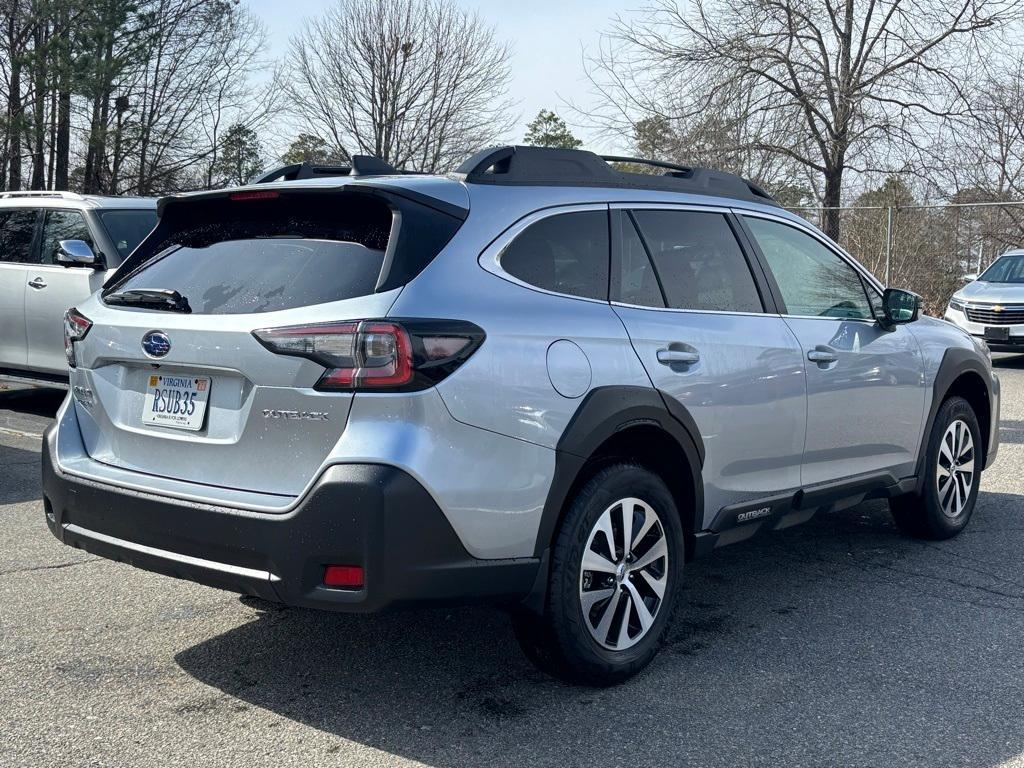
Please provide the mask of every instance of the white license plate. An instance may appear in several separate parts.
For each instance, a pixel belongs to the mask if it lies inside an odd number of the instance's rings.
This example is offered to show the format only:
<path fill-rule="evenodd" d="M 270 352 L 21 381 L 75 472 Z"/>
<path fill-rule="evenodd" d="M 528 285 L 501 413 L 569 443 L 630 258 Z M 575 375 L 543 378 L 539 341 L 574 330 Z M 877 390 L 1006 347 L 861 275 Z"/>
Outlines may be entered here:
<path fill-rule="evenodd" d="M 211 386 L 211 377 L 175 375 L 152 375 L 148 376 L 148 385 L 143 408 L 142 423 L 193 431 L 202 429 Z"/>

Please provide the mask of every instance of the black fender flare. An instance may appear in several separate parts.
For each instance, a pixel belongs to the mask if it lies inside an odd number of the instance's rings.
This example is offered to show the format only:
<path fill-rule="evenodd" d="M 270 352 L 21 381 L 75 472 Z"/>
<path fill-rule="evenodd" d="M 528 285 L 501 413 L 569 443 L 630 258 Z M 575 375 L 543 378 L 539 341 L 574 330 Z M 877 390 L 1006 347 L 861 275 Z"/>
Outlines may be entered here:
<path fill-rule="evenodd" d="M 964 348 L 950 348 L 945 351 L 932 385 L 932 400 L 927 414 L 919 447 L 916 465 L 917 485 L 916 489 L 919 494 L 923 487 L 925 473 L 925 462 L 928 444 L 938 411 L 956 380 L 966 373 L 973 373 L 979 376 L 985 386 L 990 409 L 989 419 L 991 417 L 992 397 L 990 375 L 975 351 Z M 986 434 L 982 436 L 987 446 L 990 436 Z"/>
<path fill-rule="evenodd" d="M 695 519 L 699 523 L 703 518 L 703 489 L 701 472 L 705 457 L 704 444 L 695 421 L 685 407 L 669 395 L 653 388 L 638 386 L 607 386 L 592 389 L 580 404 L 563 433 L 556 447 L 555 469 L 542 514 L 535 544 L 534 556 L 545 559 L 566 501 L 580 473 L 599 446 L 616 433 L 628 428 L 645 424 L 661 428 L 678 443 L 686 455 L 696 502 Z M 546 581 L 546 568 L 543 574 Z"/>

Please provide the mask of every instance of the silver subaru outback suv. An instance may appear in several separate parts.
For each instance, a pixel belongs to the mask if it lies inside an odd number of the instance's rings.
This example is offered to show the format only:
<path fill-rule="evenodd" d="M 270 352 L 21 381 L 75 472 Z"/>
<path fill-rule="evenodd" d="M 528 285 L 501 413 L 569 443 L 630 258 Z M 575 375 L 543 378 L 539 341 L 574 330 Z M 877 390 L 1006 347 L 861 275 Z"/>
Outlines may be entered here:
<path fill-rule="evenodd" d="M 47 524 L 63 543 L 139 567 L 296 606 L 356 612 L 447 601 L 483 600 L 509 606 L 524 652 L 544 669 L 577 682 L 609 685 L 648 664 L 670 624 L 687 562 L 723 546 L 871 498 L 888 498 L 899 529 L 922 538 L 949 538 L 967 526 L 977 500 L 980 473 L 996 456 L 999 389 L 985 346 L 948 322 L 920 316 L 915 294 L 886 288 L 826 237 L 738 176 L 670 165 L 661 176 L 622 172 L 590 152 L 502 146 L 476 154 L 450 176 L 401 175 L 375 158 L 355 157 L 351 169 L 290 168 L 248 187 L 164 198 L 157 227 L 99 293 L 67 314 L 72 389 L 44 443 L 43 480 Z"/>

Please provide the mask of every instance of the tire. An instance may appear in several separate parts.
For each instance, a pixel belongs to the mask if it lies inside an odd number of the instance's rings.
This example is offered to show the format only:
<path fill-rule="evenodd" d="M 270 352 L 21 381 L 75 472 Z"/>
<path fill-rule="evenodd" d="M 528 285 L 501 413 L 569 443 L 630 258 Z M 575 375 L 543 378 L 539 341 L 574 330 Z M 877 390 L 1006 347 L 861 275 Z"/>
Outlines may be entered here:
<path fill-rule="evenodd" d="M 657 653 L 670 623 L 681 584 L 685 550 L 681 519 L 670 491 L 657 475 L 635 464 L 618 463 L 599 470 L 575 496 L 556 537 L 552 552 L 545 613 L 542 617 L 525 614 L 513 614 L 514 631 L 526 656 L 545 672 L 573 683 L 596 686 L 614 685 L 627 679 L 645 667 Z M 628 523 L 631 527 L 631 546 L 622 533 Z M 609 545 L 608 533 L 613 537 L 614 553 Z"/>
<path fill-rule="evenodd" d="M 981 432 L 977 417 L 971 405 L 963 398 L 954 396 L 944 402 L 937 413 L 927 445 L 925 457 L 925 474 L 921 493 L 904 495 L 890 500 L 890 508 L 897 527 L 905 534 L 917 538 L 936 540 L 948 539 L 960 533 L 967 525 L 974 511 L 984 459 Z"/>

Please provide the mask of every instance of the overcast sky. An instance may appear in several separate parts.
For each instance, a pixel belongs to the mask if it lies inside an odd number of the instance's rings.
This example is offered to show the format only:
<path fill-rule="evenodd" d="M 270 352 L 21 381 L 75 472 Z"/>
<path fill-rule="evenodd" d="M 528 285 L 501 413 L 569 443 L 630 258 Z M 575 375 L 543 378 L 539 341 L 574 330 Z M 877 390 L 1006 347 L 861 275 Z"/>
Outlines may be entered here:
<path fill-rule="evenodd" d="M 482 18 L 495 27 L 498 36 L 513 45 L 511 97 L 519 103 L 521 123 L 509 140 L 521 141 L 527 124 L 541 108 L 555 109 L 568 121 L 576 134 L 587 142 L 586 148 L 602 150 L 615 149 L 593 136 L 582 126 L 574 125 L 573 116 L 559 107 L 565 100 L 588 106 L 592 101 L 581 58 L 581 48 L 594 49 L 598 43 L 600 32 L 607 29 L 610 19 L 638 2 L 597 0 L 456 0 L 457 4 L 469 10 L 478 10 Z M 286 51 L 289 38 L 300 30 L 304 19 L 321 14 L 338 0 L 248 0 L 248 5 L 265 23 L 269 32 L 273 56 L 280 56 Z"/>

